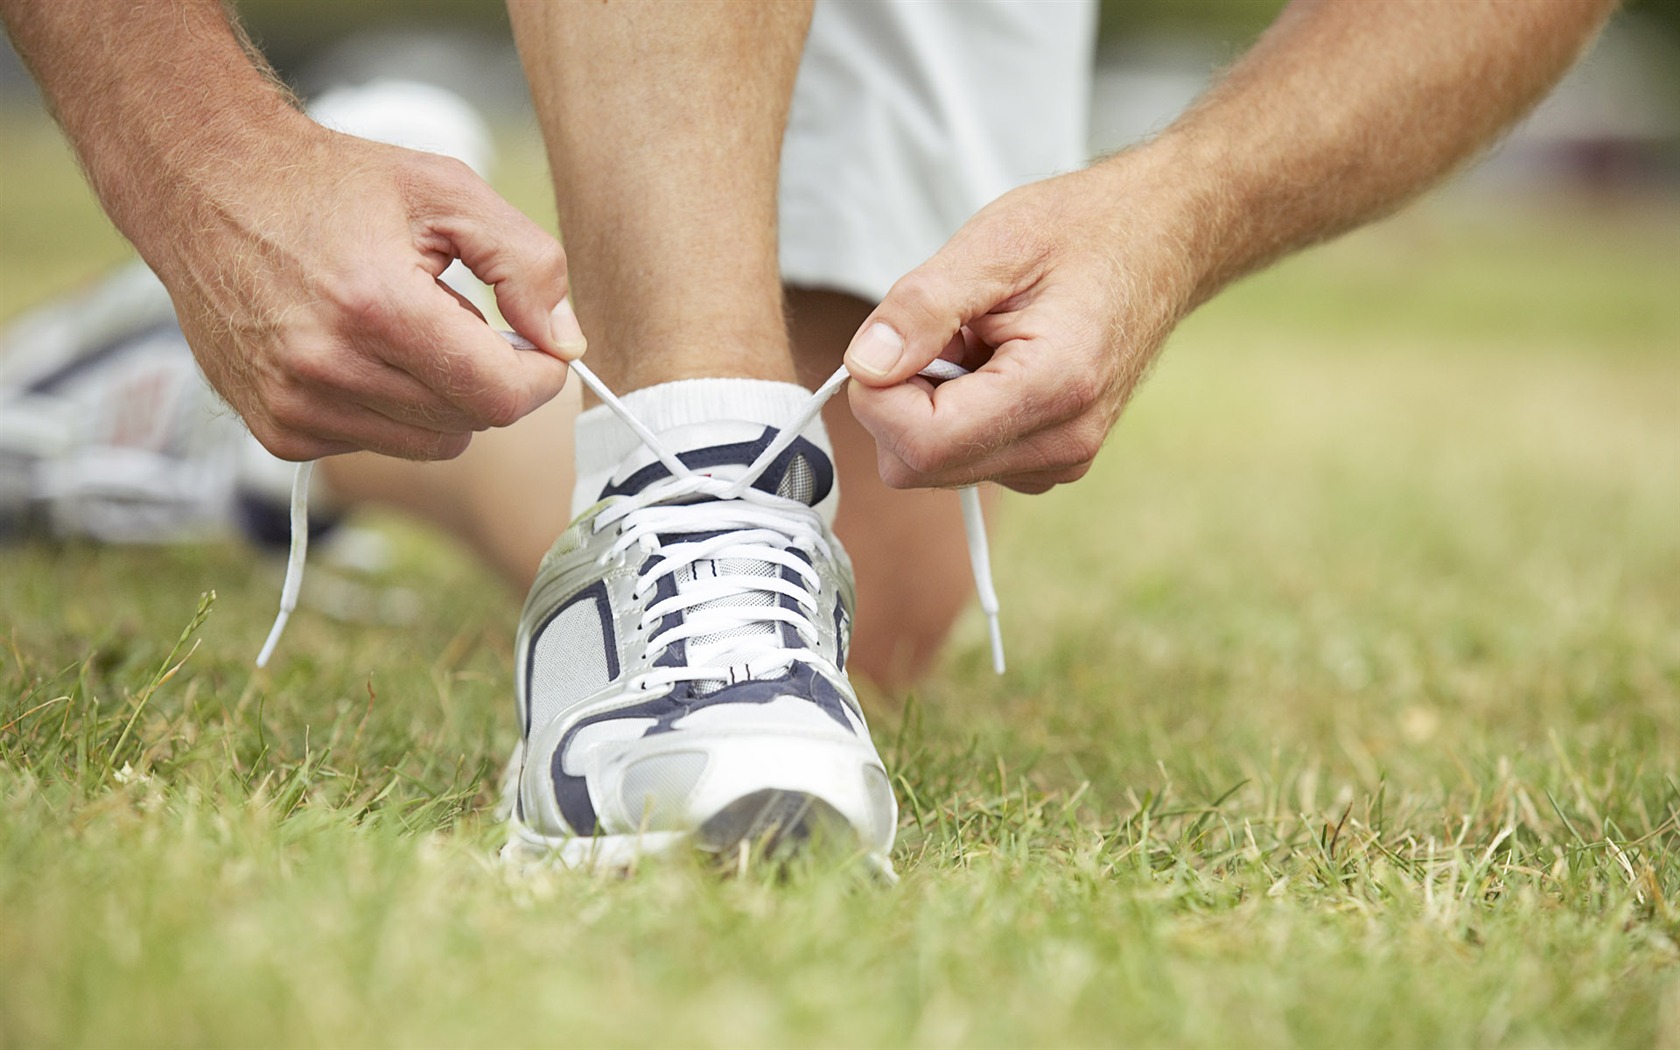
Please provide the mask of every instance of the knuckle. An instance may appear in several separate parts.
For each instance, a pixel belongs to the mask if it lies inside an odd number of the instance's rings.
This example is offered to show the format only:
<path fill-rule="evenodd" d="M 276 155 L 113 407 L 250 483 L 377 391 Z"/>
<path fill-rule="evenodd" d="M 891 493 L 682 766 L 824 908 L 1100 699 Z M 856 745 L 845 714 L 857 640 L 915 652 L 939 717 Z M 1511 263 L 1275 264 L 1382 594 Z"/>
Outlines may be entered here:
<path fill-rule="evenodd" d="M 1102 392 L 1102 383 L 1097 377 L 1087 372 L 1075 372 L 1067 377 L 1061 388 L 1062 397 L 1067 406 L 1077 411 L 1087 408 L 1098 400 Z"/>
<path fill-rule="evenodd" d="M 916 487 L 919 479 L 918 475 L 897 460 L 883 457 L 878 466 L 879 473 L 884 484 L 889 488 L 895 490 L 907 490 Z"/>
<path fill-rule="evenodd" d="M 896 283 L 888 296 L 896 302 L 901 310 L 919 319 L 933 320 L 939 318 L 944 312 L 941 306 L 942 299 L 937 280 L 924 272 L 916 271 L 905 276 Z"/>
<path fill-rule="evenodd" d="M 479 180 L 471 167 L 455 157 L 427 152 L 407 151 L 399 163 L 399 177 L 411 186 L 418 184 L 426 184 L 434 188 L 453 189 L 464 189 Z"/>
<path fill-rule="evenodd" d="M 452 432 L 470 428 L 461 427 L 460 413 L 445 403 L 417 400 L 406 407 L 413 422 L 432 430 L 443 432 Z"/>
<path fill-rule="evenodd" d="M 1090 466 L 1102 449 L 1106 435 L 1104 428 L 1088 420 L 1079 420 L 1045 436 L 1045 440 L 1039 450 L 1040 468 L 1059 474 L 1076 469 L 1082 475 Z"/>
<path fill-rule="evenodd" d="M 1103 434 L 1089 427 L 1083 427 L 1076 430 L 1072 436 L 1070 448 L 1075 458 L 1074 467 L 1078 469 L 1081 475 L 1088 469 L 1103 447 Z"/>
<path fill-rule="evenodd" d="M 358 274 L 330 282 L 327 288 L 326 297 L 338 311 L 353 318 L 375 322 L 384 317 L 389 309 L 390 296 L 388 290 L 377 281 L 364 274 Z"/>
<path fill-rule="evenodd" d="M 438 177 L 454 181 L 462 181 L 476 183 L 480 181 L 475 171 L 459 157 L 429 152 L 421 155 L 432 167 Z"/>
<path fill-rule="evenodd" d="M 470 444 L 471 434 L 440 433 L 412 430 L 391 441 L 384 451 L 388 454 L 399 458 L 421 462 L 451 460 L 462 454 Z"/>
<path fill-rule="evenodd" d="M 265 399 L 267 419 L 264 424 L 276 432 L 296 433 L 306 430 L 313 417 L 308 402 L 303 398 L 287 393 L 273 394 Z"/>
<path fill-rule="evenodd" d="M 1054 484 L 1065 484 L 1080 480 L 1088 473 L 1092 465 L 1089 460 L 1064 469 L 1056 473 L 1054 480 Z"/>
<path fill-rule="evenodd" d="M 467 450 L 472 439 L 472 434 L 441 434 L 435 445 L 434 454 L 428 458 L 436 460 L 451 460 L 457 458 Z"/>
<path fill-rule="evenodd" d="M 525 415 L 525 404 L 515 391 L 505 388 L 484 390 L 475 400 L 474 409 L 476 420 L 486 426 L 496 428 L 510 426 Z"/>
<path fill-rule="evenodd" d="M 937 472 L 946 465 L 948 458 L 942 450 L 916 435 L 912 435 L 903 441 L 896 450 L 899 459 L 905 467 L 919 475 L 929 475 Z"/>
<path fill-rule="evenodd" d="M 300 462 L 319 457 L 319 443 L 296 432 L 272 425 L 266 421 L 258 421 L 250 424 L 251 433 L 266 450 L 277 458 L 285 461 Z"/>
<path fill-rule="evenodd" d="M 329 352 L 307 349 L 295 353 L 289 363 L 291 375 L 301 383 L 314 386 L 335 386 L 339 378 L 339 368 L 337 358 Z"/>
<path fill-rule="evenodd" d="M 558 241 L 546 235 L 541 235 L 533 253 L 533 262 L 539 271 L 548 275 L 550 281 L 557 282 L 565 278 L 568 271 L 567 259 L 563 248 Z M 562 295 L 566 289 L 561 288 Z"/>

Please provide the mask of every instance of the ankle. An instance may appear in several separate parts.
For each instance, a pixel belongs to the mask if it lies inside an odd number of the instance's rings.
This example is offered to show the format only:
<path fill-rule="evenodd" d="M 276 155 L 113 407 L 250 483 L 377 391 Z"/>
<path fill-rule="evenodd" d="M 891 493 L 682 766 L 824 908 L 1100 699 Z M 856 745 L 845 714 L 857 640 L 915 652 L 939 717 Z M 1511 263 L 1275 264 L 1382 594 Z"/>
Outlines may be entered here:
<path fill-rule="evenodd" d="M 720 319 L 701 319 L 693 324 L 682 326 L 643 323 L 630 332 L 613 325 L 600 334 L 588 327 L 592 345 L 589 363 L 604 382 L 619 396 L 669 382 L 717 378 L 733 378 L 788 383 L 797 382 L 797 374 L 788 340 L 778 315 L 758 326 L 724 322 Z"/>

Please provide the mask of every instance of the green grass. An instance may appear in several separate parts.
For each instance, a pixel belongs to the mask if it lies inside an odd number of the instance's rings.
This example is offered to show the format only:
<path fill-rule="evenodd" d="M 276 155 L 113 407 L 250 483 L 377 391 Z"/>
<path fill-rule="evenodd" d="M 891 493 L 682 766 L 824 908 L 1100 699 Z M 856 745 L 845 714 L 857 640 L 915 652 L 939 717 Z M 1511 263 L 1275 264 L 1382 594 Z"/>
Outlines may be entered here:
<path fill-rule="evenodd" d="M 1085 483 L 1006 504 L 993 532 L 1012 672 L 989 675 L 980 621 L 967 619 L 939 672 L 912 696 L 873 696 L 873 721 L 902 800 L 897 887 L 885 890 L 841 871 L 720 879 L 689 863 L 652 864 L 626 878 L 510 873 L 494 863 L 493 780 L 513 740 L 510 598 L 437 538 L 394 523 L 397 580 L 425 594 L 425 614 L 412 626 L 352 626 L 300 611 L 270 672 L 249 667 L 276 602 L 280 567 L 233 548 L 123 550 L 41 545 L 0 550 L 0 1045 L 1019 1045 L 1023 1044 L 1629 1046 L 1680 1041 L 1680 308 L 1680 209 L 1668 201 L 1614 209 L 1507 202 L 1473 211 L 1437 204 L 1244 283 L 1187 324 Z M 8 313 L 121 254 L 49 135 L 8 122 L 0 216 L 0 309 Z M 526 162 L 509 174 L 515 197 L 541 211 L 540 178 Z"/>

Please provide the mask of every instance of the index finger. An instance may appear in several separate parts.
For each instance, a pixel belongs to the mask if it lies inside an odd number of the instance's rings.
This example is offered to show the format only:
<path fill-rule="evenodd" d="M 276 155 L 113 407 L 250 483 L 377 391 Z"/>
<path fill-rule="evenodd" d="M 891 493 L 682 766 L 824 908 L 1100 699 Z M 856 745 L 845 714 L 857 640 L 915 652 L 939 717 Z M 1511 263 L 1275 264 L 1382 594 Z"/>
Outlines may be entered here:
<path fill-rule="evenodd" d="M 1047 367 L 1048 355 L 1036 339 L 1005 344 L 980 370 L 934 387 L 912 382 L 879 389 L 851 383 L 848 396 L 855 416 L 881 447 L 929 485 L 957 485 L 1045 467 L 1043 449 L 1022 447 L 1028 437 L 1076 418 L 1090 403 L 1088 383 Z"/>
<path fill-rule="evenodd" d="M 462 308 L 429 280 L 431 295 L 424 298 L 430 309 L 415 309 L 404 316 L 396 332 L 398 351 L 385 357 L 389 363 L 406 372 L 468 416 L 479 428 L 507 426 L 553 398 L 564 385 L 568 373 L 564 362 L 547 352 L 516 349 L 477 315 Z"/>

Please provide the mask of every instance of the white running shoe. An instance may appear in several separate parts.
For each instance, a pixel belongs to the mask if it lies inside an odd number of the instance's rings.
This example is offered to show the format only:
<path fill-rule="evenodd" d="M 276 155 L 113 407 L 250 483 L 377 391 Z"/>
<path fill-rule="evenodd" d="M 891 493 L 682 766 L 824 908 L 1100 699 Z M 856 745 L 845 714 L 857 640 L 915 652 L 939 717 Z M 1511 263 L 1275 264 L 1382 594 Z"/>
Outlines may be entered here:
<path fill-rule="evenodd" d="M 508 778 L 510 837 L 504 855 L 514 859 L 556 858 L 568 866 L 622 867 L 638 856 L 684 845 L 731 857 L 820 839 L 863 856 L 885 873 L 897 824 L 894 794 L 844 670 L 854 598 L 851 565 L 831 529 L 837 497 L 830 454 L 798 433 L 810 415 L 786 431 L 739 421 L 700 423 L 642 435 L 645 446 L 625 460 L 596 503 L 571 523 L 544 559 L 522 615 L 515 658 L 522 740 Z"/>
<path fill-rule="evenodd" d="M 232 532 L 241 427 L 204 383 L 177 324 L 167 292 L 143 264 L 124 266 L 82 291 L 56 300 L 23 316 L 0 333 L 0 536 L 37 533 L 86 537 L 108 542 L 182 542 Z"/>

